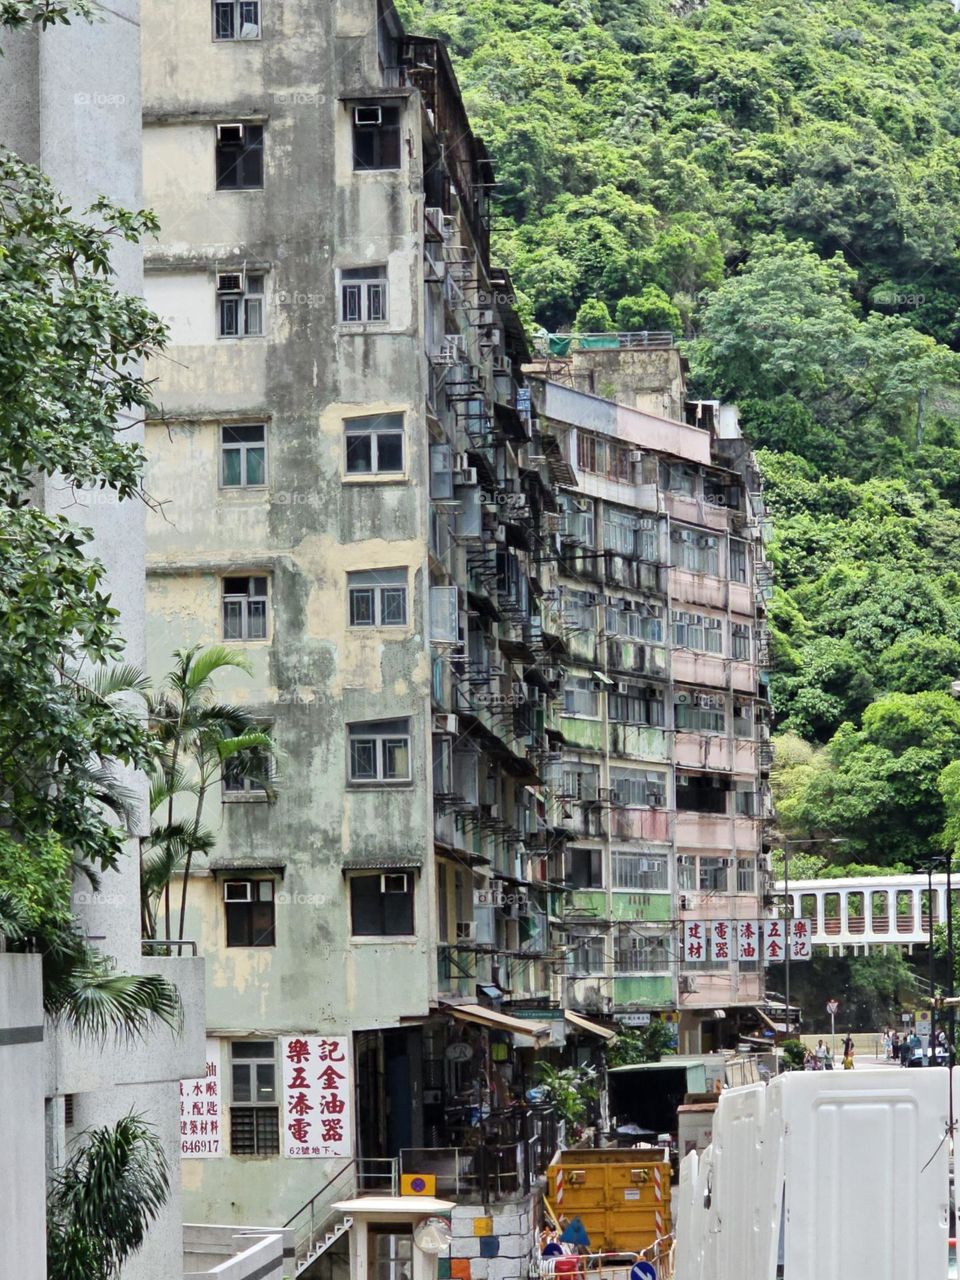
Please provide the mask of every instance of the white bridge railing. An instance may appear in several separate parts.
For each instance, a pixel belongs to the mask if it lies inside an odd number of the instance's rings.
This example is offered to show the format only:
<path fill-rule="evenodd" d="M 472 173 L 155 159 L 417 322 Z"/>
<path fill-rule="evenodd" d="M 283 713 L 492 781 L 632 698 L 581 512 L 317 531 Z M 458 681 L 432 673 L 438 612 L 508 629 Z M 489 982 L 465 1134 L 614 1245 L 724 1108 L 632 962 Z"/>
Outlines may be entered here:
<path fill-rule="evenodd" d="M 880 946 L 897 945 L 912 950 L 914 945 L 928 943 L 931 906 L 933 926 L 946 922 L 946 875 L 938 874 L 932 877 L 932 896 L 928 891 L 928 877 L 924 875 L 898 875 L 833 879 L 789 880 L 789 896 L 792 917 L 809 917 L 812 922 L 812 943 L 842 950 L 855 949 L 864 951 Z M 953 879 L 954 919 L 960 926 L 960 876 L 959 872 Z M 784 881 L 774 885 L 774 894 L 782 902 L 784 898 Z"/>

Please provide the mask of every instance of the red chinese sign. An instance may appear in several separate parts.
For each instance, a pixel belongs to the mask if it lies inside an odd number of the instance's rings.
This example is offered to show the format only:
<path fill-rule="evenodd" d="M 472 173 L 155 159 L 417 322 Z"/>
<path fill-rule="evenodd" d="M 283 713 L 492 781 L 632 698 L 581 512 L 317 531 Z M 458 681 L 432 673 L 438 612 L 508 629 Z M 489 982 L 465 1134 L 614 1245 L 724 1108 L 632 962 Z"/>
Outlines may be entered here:
<path fill-rule="evenodd" d="M 737 938 L 737 954 L 738 962 L 754 962 L 758 960 L 761 946 L 759 925 L 757 921 L 742 920 L 736 922 Z"/>
<path fill-rule="evenodd" d="M 791 961 L 812 959 L 812 920 L 807 918 L 795 918 L 789 921 L 777 920 L 768 920 L 763 923 L 764 945 L 764 957 L 768 963 L 784 961 L 788 947 Z"/>
<path fill-rule="evenodd" d="M 222 1142 L 220 1080 L 220 1041 L 208 1039 L 206 1053 L 206 1072 L 203 1078 L 180 1081 L 180 1132 L 181 1154 L 182 1158 L 203 1158 L 218 1157 L 224 1154 Z"/>
<path fill-rule="evenodd" d="M 704 922 L 688 921 L 684 923 L 683 957 L 685 962 L 692 963 L 707 960 L 706 928 Z"/>
<path fill-rule="evenodd" d="M 284 1154 L 289 1157 L 310 1158 L 347 1157 L 352 1155 L 351 1112 L 351 1082 L 349 1038 L 309 1035 L 281 1040 L 283 1060 L 283 1107 L 281 1121 L 284 1133 Z"/>

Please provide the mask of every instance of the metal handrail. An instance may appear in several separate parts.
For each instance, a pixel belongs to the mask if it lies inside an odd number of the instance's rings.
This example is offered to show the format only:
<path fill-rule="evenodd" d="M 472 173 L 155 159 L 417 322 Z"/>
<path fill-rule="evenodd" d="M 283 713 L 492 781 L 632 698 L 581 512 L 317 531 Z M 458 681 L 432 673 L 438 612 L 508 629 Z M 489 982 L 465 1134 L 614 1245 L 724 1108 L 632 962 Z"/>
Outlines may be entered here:
<path fill-rule="evenodd" d="M 390 1157 L 377 1158 L 373 1157 L 356 1157 L 347 1162 L 309 1199 L 283 1224 L 285 1228 L 290 1228 L 299 1217 L 308 1209 L 312 1211 L 316 1203 L 324 1193 L 348 1171 L 356 1167 L 362 1178 L 363 1174 L 363 1164 L 384 1164 L 389 1167 L 391 1191 L 395 1196 L 398 1183 L 396 1158 Z"/>
<path fill-rule="evenodd" d="M 162 947 L 171 948 L 176 947 L 181 951 L 185 947 L 190 949 L 190 954 L 196 958 L 198 951 L 198 945 L 195 940 L 162 938 L 141 938 L 141 951 L 147 953 L 153 949 Z"/>

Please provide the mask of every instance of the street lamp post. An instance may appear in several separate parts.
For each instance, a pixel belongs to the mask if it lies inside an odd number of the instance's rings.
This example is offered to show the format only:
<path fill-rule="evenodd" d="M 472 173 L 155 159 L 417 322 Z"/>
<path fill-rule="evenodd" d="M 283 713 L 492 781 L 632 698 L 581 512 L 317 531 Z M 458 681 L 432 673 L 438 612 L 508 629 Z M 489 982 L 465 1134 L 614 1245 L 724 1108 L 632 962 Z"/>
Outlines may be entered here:
<path fill-rule="evenodd" d="M 934 993 L 934 930 L 932 878 L 933 874 L 933 861 L 927 864 L 928 887 L 928 981 L 931 998 Z M 933 1002 L 931 1012 L 931 1028 L 929 1065 L 933 1066 L 936 1062 L 936 1006 Z"/>

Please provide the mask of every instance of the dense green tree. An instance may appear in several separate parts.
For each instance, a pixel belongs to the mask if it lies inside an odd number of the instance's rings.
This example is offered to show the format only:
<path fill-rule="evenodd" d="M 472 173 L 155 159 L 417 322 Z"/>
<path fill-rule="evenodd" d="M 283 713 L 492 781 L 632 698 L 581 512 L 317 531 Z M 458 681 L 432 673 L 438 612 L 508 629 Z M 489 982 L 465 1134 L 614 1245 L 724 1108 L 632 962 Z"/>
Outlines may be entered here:
<path fill-rule="evenodd" d="M 647 285 L 639 294 L 626 296 L 620 299 L 616 309 L 616 324 L 621 331 L 668 331 L 678 336 L 682 330 L 682 322 L 679 310 L 673 305 L 665 292 L 658 285 Z"/>
<path fill-rule="evenodd" d="M 605 302 L 596 298 L 586 300 L 578 310 L 574 320 L 573 329 L 575 333 L 607 332 L 615 328 L 608 308 Z"/>

